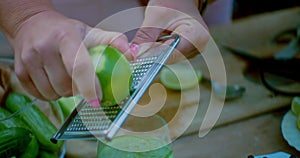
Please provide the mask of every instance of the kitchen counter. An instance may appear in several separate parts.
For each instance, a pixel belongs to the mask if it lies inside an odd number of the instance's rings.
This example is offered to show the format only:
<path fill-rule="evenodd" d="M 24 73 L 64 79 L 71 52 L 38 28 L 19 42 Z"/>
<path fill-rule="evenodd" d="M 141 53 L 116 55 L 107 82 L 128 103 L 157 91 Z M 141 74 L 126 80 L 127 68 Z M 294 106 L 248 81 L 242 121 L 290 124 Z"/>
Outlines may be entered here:
<path fill-rule="evenodd" d="M 163 91 L 160 87 L 152 87 L 149 92 L 152 98 L 161 97 L 163 92 L 167 94 L 166 101 L 162 109 L 158 113 L 169 122 L 170 134 L 173 139 L 177 139 L 172 144 L 176 158 L 213 158 L 217 157 L 224 158 L 245 158 L 249 155 L 258 155 L 271 153 L 281 151 L 300 156 L 300 152 L 288 144 L 281 132 L 281 128 L 282 118 L 290 108 L 291 97 L 275 95 L 260 84 L 252 81 L 243 74 L 247 66 L 246 61 L 236 56 L 221 47 L 222 44 L 233 46 L 248 51 L 254 55 L 263 56 L 269 56 L 281 47 L 270 44 L 270 39 L 279 31 L 295 26 L 300 16 L 300 8 L 293 8 L 275 12 L 258 15 L 236 21 L 229 25 L 210 28 L 212 39 L 206 51 L 200 55 L 190 60 L 192 65 L 202 70 L 205 76 L 209 76 L 213 73 L 219 78 L 221 68 L 217 66 L 221 63 L 216 63 L 215 56 L 216 50 L 220 50 L 224 63 L 224 67 L 226 71 L 227 84 L 239 84 L 246 87 L 246 92 L 243 97 L 230 101 L 226 101 L 222 107 L 215 106 L 220 102 L 212 97 L 210 89 L 199 83 L 199 89 L 192 89 L 180 93 L 168 90 Z M 97 145 L 96 141 L 83 141 L 73 140 L 67 142 L 67 157 L 84 157 L 88 155 L 95 158 Z M 209 117 L 204 117 L 207 109 L 211 102 L 213 103 L 210 110 L 221 110 L 219 115 L 213 116 L 211 112 Z M 153 110 L 158 100 L 153 98 L 149 110 Z M 146 104 L 149 102 L 149 96 L 145 96 L 140 103 Z M 212 67 L 209 70 L 204 62 L 211 62 Z M 204 126 L 205 122 L 209 122 L 211 126 Z M 219 49 L 215 47 L 214 42 L 219 46 Z M 199 129 L 202 134 L 199 138 Z M 203 60 L 206 56 L 207 60 Z"/>
<path fill-rule="evenodd" d="M 150 99 L 148 95 L 144 96 L 140 103 L 141 105 L 147 105 L 148 110 L 155 111 L 156 106 L 160 105 L 160 99 L 151 99 L 154 98 L 160 98 L 167 94 L 164 106 L 159 110 L 159 114 L 165 118 L 169 123 L 170 135 L 175 140 L 172 144 L 176 158 L 213 158 L 217 157 L 224 158 L 245 158 L 249 155 L 258 155 L 271 153 L 281 151 L 300 156 L 298 151 L 289 145 L 282 135 L 281 130 L 282 117 L 290 108 L 291 97 L 275 95 L 260 84 L 252 81 L 244 76 L 243 73 L 247 66 L 245 60 L 241 59 L 229 52 L 219 47 L 225 66 L 228 84 L 239 84 L 246 87 L 246 92 L 243 97 L 234 100 L 228 101 L 222 106 L 220 115 L 214 115 L 214 110 L 221 110 L 218 106 L 220 102 L 211 95 L 211 90 L 200 83 L 198 90 L 197 88 L 181 92 L 176 92 L 164 89 L 158 85 L 153 86 L 149 91 Z M 276 12 L 268 13 L 235 21 L 230 25 L 211 28 L 211 34 L 217 45 L 225 44 L 238 47 L 258 55 L 270 55 L 271 50 L 277 50 L 281 48 L 271 45 L 268 41 L 279 31 L 294 26 L 300 18 L 300 7 Z M 209 73 L 214 73 L 218 79 L 219 71 L 223 68 L 217 67 L 220 63 L 216 63 L 216 48 L 211 40 L 206 51 L 200 55 L 190 60 L 192 65 L 202 70 L 205 76 L 209 76 Z M 75 141 L 68 141 L 68 157 L 82 157 L 88 154 L 90 157 L 94 157 L 96 150 L 96 142 L 91 141 L 87 142 L 73 140 Z M 212 102 L 211 108 L 212 112 L 207 118 L 203 116 L 207 111 L 208 106 Z M 211 72 L 208 71 L 205 62 L 212 62 Z M 202 137 L 197 136 L 201 131 Z M 204 63 L 205 56 L 207 59 Z"/>
<path fill-rule="evenodd" d="M 221 52 L 224 58 L 227 71 L 227 79 L 229 83 L 237 83 L 245 85 L 247 89 L 246 94 L 242 98 L 229 102 L 225 102 L 219 119 L 211 131 L 203 137 L 198 137 L 199 121 L 194 121 L 187 131 L 185 136 L 182 136 L 173 143 L 175 157 L 182 158 L 213 158 L 217 157 L 226 158 L 245 158 L 249 155 L 259 155 L 268 154 L 280 151 L 300 156 L 300 151 L 297 151 L 294 147 L 290 146 L 283 136 L 281 130 L 281 125 L 283 117 L 290 108 L 291 98 L 282 96 L 275 95 L 267 90 L 260 84 L 249 80 L 243 75 L 245 68 L 246 61 L 233 55 L 220 47 Z M 300 12 L 300 8 L 293 8 L 284 10 L 258 15 L 236 21 L 229 25 L 211 28 L 211 33 L 218 46 L 225 45 L 229 45 L 241 49 L 246 50 L 254 55 L 261 56 L 269 56 L 273 53 L 282 48 L 282 47 L 270 44 L 270 39 L 280 31 L 296 26 L 297 19 L 299 23 Z M 235 58 L 234 62 L 226 63 L 226 57 Z M 235 71 L 237 65 L 241 71 Z M 257 87 L 252 90 L 250 84 Z M 206 100 L 201 100 L 200 105 L 204 102 Z M 236 75 L 241 77 L 237 80 Z M 298 139 L 300 142 L 300 131 Z M 278 101 L 271 102 L 275 99 Z"/>
<path fill-rule="evenodd" d="M 197 133 L 186 136 L 181 138 L 177 140 L 173 143 L 173 147 L 175 155 L 175 158 L 246 158 L 250 155 L 260 155 L 274 153 L 280 151 L 295 155 L 300 156 L 299 152 L 288 144 L 283 137 L 281 131 L 281 124 L 282 118 L 285 113 L 288 109 L 284 108 L 279 110 L 273 111 L 250 118 L 237 121 L 236 122 L 221 126 L 215 128 L 203 138 L 199 138 Z"/>

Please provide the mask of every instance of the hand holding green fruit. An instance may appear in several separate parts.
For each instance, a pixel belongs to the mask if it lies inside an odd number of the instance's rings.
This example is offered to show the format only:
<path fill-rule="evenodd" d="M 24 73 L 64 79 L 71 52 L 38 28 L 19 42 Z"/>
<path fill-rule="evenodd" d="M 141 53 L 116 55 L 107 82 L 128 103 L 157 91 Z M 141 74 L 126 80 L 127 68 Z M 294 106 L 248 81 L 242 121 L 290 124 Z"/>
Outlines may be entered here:
<path fill-rule="evenodd" d="M 130 91 L 130 87 L 132 83 L 132 71 L 130 63 L 122 53 L 115 48 L 108 46 L 102 46 L 100 45 L 89 49 L 90 56 L 95 69 L 96 74 L 101 86 L 102 94 L 101 106 L 112 106 L 116 104 L 124 99 L 129 95 Z M 65 116 L 69 115 L 82 98 L 83 97 L 77 96 L 70 97 L 63 97 L 58 100 L 58 104 L 59 103 Z M 98 106 L 99 105 L 89 102 L 94 106 Z"/>

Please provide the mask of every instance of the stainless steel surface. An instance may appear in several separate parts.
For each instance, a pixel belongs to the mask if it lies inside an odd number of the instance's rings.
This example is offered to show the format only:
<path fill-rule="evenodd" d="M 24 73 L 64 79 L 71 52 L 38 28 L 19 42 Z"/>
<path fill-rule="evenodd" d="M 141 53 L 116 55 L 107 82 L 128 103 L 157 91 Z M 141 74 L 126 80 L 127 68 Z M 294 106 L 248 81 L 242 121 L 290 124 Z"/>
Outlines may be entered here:
<path fill-rule="evenodd" d="M 66 120 L 51 140 L 55 143 L 58 140 L 83 139 L 95 139 L 101 137 L 110 140 L 115 136 L 122 125 L 130 113 L 141 98 L 161 69 L 172 53 L 175 48 L 178 44 L 180 40 L 179 36 L 175 34 L 167 36 L 162 36 L 159 40 L 165 41 L 164 40 L 174 39 L 170 46 L 161 52 L 160 55 L 156 56 L 139 59 L 131 63 L 133 70 L 133 83 L 131 87 L 132 93 L 120 103 L 118 105 L 110 107 L 101 107 L 95 108 L 90 105 L 86 100 L 82 100 Z"/>

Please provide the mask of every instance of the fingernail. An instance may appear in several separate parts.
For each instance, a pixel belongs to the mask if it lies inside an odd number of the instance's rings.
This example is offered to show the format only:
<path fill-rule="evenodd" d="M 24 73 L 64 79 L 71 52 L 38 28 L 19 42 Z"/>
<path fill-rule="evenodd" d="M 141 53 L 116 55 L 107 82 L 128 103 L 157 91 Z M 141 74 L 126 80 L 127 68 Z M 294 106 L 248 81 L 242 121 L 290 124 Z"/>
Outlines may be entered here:
<path fill-rule="evenodd" d="M 136 57 L 138 53 L 139 49 L 139 46 L 136 44 L 131 44 L 130 47 L 130 49 L 134 57 Z"/>
<path fill-rule="evenodd" d="M 92 107 L 96 108 L 100 106 L 100 100 L 98 99 L 93 99 L 95 100 L 90 100 L 89 103 Z"/>

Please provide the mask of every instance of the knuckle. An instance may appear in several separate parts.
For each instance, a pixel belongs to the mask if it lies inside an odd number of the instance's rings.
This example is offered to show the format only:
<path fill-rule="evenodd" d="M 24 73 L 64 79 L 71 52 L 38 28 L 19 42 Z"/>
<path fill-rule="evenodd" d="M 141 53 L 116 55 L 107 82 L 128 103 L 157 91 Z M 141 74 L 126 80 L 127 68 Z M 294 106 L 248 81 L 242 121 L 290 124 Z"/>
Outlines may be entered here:
<path fill-rule="evenodd" d="M 47 47 L 47 42 L 42 41 L 35 43 L 33 46 L 34 50 L 38 53 L 42 55 L 46 53 L 47 51 L 48 53 L 47 49 L 48 45 Z"/>
<path fill-rule="evenodd" d="M 21 57 L 22 63 L 27 65 L 28 63 L 32 63 L 36 60 L 34 51 L 25 51 L 21 53 Z"/>

